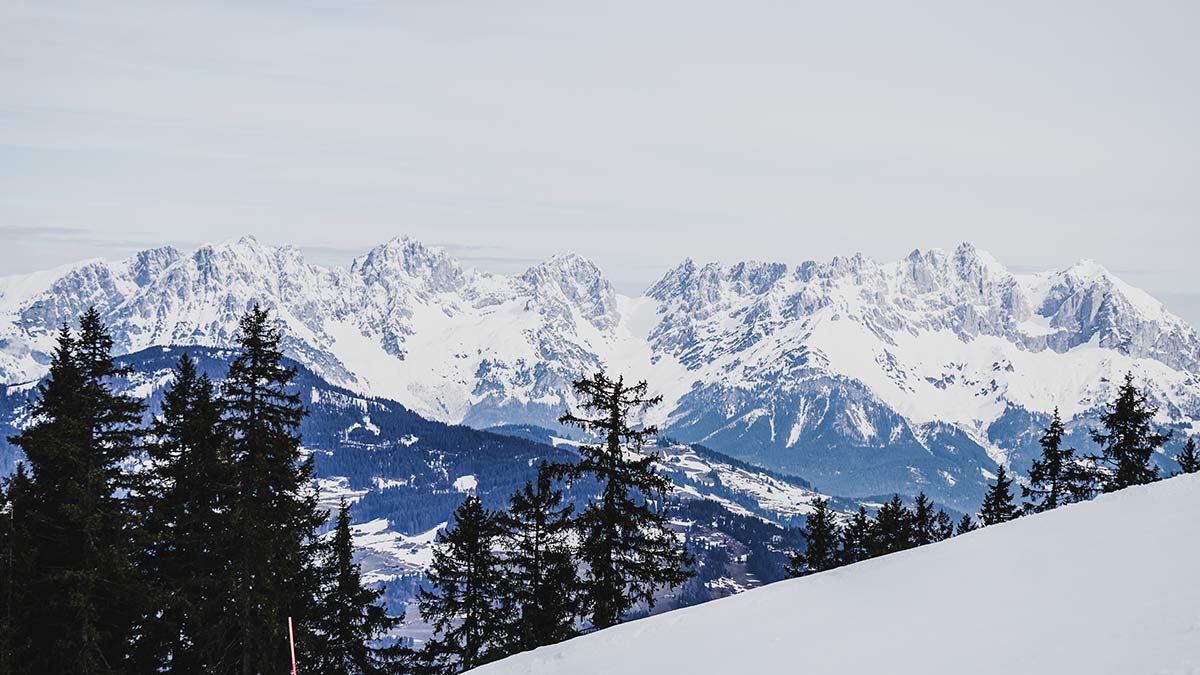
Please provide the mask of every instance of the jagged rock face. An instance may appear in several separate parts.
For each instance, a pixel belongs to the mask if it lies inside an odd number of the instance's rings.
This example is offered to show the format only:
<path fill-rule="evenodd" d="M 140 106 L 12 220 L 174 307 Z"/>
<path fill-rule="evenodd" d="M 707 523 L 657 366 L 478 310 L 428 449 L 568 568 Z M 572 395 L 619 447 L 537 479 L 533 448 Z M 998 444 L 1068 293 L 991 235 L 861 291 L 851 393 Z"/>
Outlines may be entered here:
<path fill-rule="evenodd" d="M 609 282 L 591 261 L 574 254 L 555 257 L 530 269 L 521 276 L 525 292 L 540 309 L 544 315 L 550 318 L 562 328 L 564 323 L 570 323 L 577 313 L 599 330 L 609 330 L 616 326 L 619 316 L 616 310 L 616 293 Z"/>
<path fill-rule="evenodd" d="M 1148 385 L 1165 425 L 1187 429 L 1200 412 L 1200 384 L 1194 376 L 1200 351 L 1195 332 L 1152 299 L 1087 261 L 1062 272 L 1015 276 L 985 253 L 965 244 L 952 253 L 917 251 L 896 264 L 880 264 L 860 256 L 804 263 L 792 269 L 772 264 L 705 265 L 686 261 L 649 290 L 661 318 L 647 337 L 656 358 L 672 358 L 691 385 L 661 422 L 680 439 L 706 443 L 742 458 L 803 475 L 830 492 L 861 495 L 893 489 L 929 491 L 969 507 L 993 461 L 1011 459 L 1024 468 L 1036 451 L 1036 434 L 1055 405 L 1061 407 L 1086 448 L 1086 430 L 1126 369 Z M 1024 428 L 997 422 L 1012 419 L 1012 409 L 1023 412 Z"/>
<path fill-rule="evenodd" d="M 682 440 L 704 443 L 741 458 L 807 476 L 823 489 L 849 495 L 925 490 L 966 507 L 976 498 L 990 461 L 1028 462 L 1030 432 L 1055 405 L 1081 430 L 1111 393 L 1122 372 L 1131 369 L 1162 407 L 1162 422 L 1183 429 L 1200 416 L 1200 340 L 1193 329 L 1146 295 L 1088 261 L 1059 272 L 1018 276 L 967 243 L 952 251 L 917 251 L 895 263 L 879 263 L 860 255 L 799 263 L 680 264 L 639 298 L 620 297 L 594 263 L 575 255 L 557 256 L 513 278 L 466 269 L 444 252 L 402 237 L 380 245 L 341 270 L 309 265 L 295 247 L 275 248 L 244 238 L 185 254 L 170 248 L 148 250 L 122 262 L 91 261 L 55 271 L 0 279 L 0 379 L 25 382 L 44 373 L 57 328 L 94 304 L 112 328 L 118 351 L 131 352 L 156 344 L 230 345 L 238 317 L 256 301 L 275 311 L 284 328 L 287 353 L 334 383 L 399 400 L 425 416 L 478 426 L 520 422 L 549 426 L 572 401 L 570 380 L 601 367 L 648 380 L 666 399 L 648 418 Z"/>
<path fill-rule="evenodd" d="M 286 352 L 335 383 L 397 398 L 422 413 L 443 420 L 493 424 L 528 415 L 524 408 L 535 408 L 538 422 L 561 414 L 571 379 L 600 366 L 596 348 L 587 342 L 613 330 L 619 321 L 615 291 L 592 262 L 575 255 L 561 256 L 534 267 L 519 278 L 498 277 L 467 269 L 441 251 L 407 239 L 394 239 L 356 259 L 348 271 L 307 265 L 298 249 L 268 247 L 250 237 L 203 247 L 186 256 L 172 249 L 149 250 L 118 264 L 96 261 L 74 266 L 48 280 L 9 278 L 0 288 L 0 378 L 7 382 L 27 381 L 44 373 L 57 328 L 94 304 L 112 329 L 117 352 L 132 352 L 155 344 L 231 345 L 239 318 L 255 301 L 273 310 L 284 326 Z"/>

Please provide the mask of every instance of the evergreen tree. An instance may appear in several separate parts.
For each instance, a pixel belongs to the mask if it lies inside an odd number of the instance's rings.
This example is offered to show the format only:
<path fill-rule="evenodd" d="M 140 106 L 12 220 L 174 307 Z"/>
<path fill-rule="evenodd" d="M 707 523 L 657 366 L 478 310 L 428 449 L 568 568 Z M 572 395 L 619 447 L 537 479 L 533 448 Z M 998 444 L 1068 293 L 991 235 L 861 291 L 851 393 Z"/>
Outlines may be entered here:
<path fill-rule="evenodd" d="M 873 557 L 893 553 L 913 547 L 913 514 L 904 505 L 899 495 L 897 494 L 878 510 L 872 530 L 871 552 Z"/>
<path fill-rule="evenodd" d="M 504 533 L 497 515 L 485 509 L 477 496 L 469 495 L 454 513 L 452 527 L 439 533 L 433 561 L 427 575 L 433 590 L 420 589 L 418 599 L 422 617 L 433 626 L 437 638 L 427 643 L 425 657 L 434 667 L 449 671 L 470 669 L 505 655 L 506 640 L 505 627 L 511 625 L 512 607 L 500 601 L 509 594 L 503 561 L 495 549 Z"/>
<path fill-rule="evenodd" d="M 1200 472 L 1200 455 L 1197 454 L 1195 439 L 1190 436 L 1186 442 L 1183 451 L 1174 457 L 1180 466 L 1182 473 L 1195 473 Z"/>
<path fill-rule="evenodd" d="M 596 418 L 579 417 L 568 412 L 558 421 L 604 437 L 603 445 L 581 445 L 579 463 L 559 470 L 572 478 L 592 476 L 600 486 L 600 498 L 589 503 L 575 521 L 580 540 L 579 555 L 588 568 L 581 585 L 583 602 L 590 612 L 593 627 L 604 628 L 620 623 L 626 612 L 641 603 L 652 609 L 656 589 L 665 586 L 677 587 L 691 576 L 692 559 L 668 526 L 662 500 L 674 487 L 669 479 L 655 471 L 656 456 L 640 453 L 646 441 L 658 433 L 654 426 L 634 430 L 630 425 L 630 414 L 660 402 L 661 397 L 648 397 L 646 381 L 627 387 L 622 378 L 613 381 L 600 371 L 591 378 L 572 383 L 584 409 L 595 412 Z M 637 455 L 633 458 L 625 456 L 626 449 Z"/>
<path fill-rule="evenodd" d="M 1044 512 L 1062 505 L 1086 499 L 1091 492 L 1092 476 L 1075 462 L 1074 448 L 1061 448 L 1065 429 L 1056 407 L 1050 425 L 1044 430 L 1039 442 L 1042 448 L 1042 456 L 1033 462 L 1029 472 L 1029 486 L 1022 486 L 1022 493 L 1025 500 L 1024 508 L 1025 512 Z"/>
<path fill-rule="evenodd" d="M 961 535 L 973 531 L 976 527 L 970 514 L 964 514 L 956 526 L 955 536 Z"/>
<path fill-rule="evenodd" d="M 319 603 L 318 617 L 313 623 L 316 640 L 305 669 L 325 675 L 381 675 L 397 672 L 402 660 L 409 656 L 398 643 L 384 648 L 370 645 L 403 621 L 403 616 L 392 618 L 378 602 L 384 590 L 363 587 L 359 566 L 353 562 L 353 544 L 350 527 L 349 508 L 343 497 L 336 519 L 336 523 L 326 551 L 327 558 L 323 571 L 327 579 Z"/>
<path fill-rule="evenodd" d="M 0 673 L 17 673 L 29 672 L 16 659 L 20 651 L 16 641 L 22 633 L 15 623 L 22 619 L 17 612 L 29 600 L 25 593 L 26 585 L 20 580 L 29 578 L 32 571 L 19 566 L 28 560 L 29 556 L 17 556 L 17 551 L 25 551 L 29 545 L 28 531 L 23 526 L 25 519 L 18 517 L 18 511 L 23 512 L 30 486 L 30 480 L 23 462 L 19 462 L 13 475 L 6 478 L 0 494 L 0 554 L 4 570 L 0 585 L 0 598 L 4 603 L 0 621 Z"/>
<path fill-rule="evenodd" d="M 529 482 L 511 497 L 509 513 L 500 515 L 508 552 L 506 560 L 512 596 L 510 601 L 517 611 L 510 632 L 510 654 L 564 641 L 575 635 L 574 620 L 578 613 L 578 583 L 576 566 L 570 544 L 572 505 L 563 505 L 563 492 L 552 488 L 552 472 L 544 460 L 537 473 L 536 484 Z"/>
<path fill-rule="evenodd" d="M 943 510 L 940 508 L 935 518 L 934 529 L 934 541 L 942 541 L 951 538 L 955 532 L 954 524 L 952 518 Z"/>
<path fill-rule="evenodd" d="M 147 472 L 146 494 L 140 496 L 147 555 L 141 561 L 144 577 L 158 595 L 138 652 L 143 669 L 168 668 L 182 672 L 233 672 L 241 664 L 230 661 L 224 650 L 232 636 L 221 632 L 224 616 L 234 611 L 229 560 L 234 554 L 229 511 L 233 488 L 228 452 L 220 433 L 220 406 L 210 379 L 196 370 L 194 362 L 184 353 L 175 368 L 174 379 L 164 393 L 161 411 L 153 426 L 155 441 L 147 447 L 154 465 Z"/>
<path fill-rule="evenodd" d="M 1150 461 L 1154 452 L 1171 437 L 1171 433 L 1162 434 L 1157 431 L 1152 419 L 1158 410 L 1149 404 L 1146 394 L 1137 389 L 1133 382 L 1133 376 L 1130 371 L 1119 388 L 1117 397 L 1101 415 L 1102 430 L 1091 430 L 1092 440 L 1101 447 L 1101 455 L 1090 457 L 1104 470 L 1100 477 L 1104 492 L 1110 492 L 1131 486 L 1153 482 L 1158 479 L 1158 470 Z"/>
<path fill-rule="evenodd" d="M 135 488 L 134 479 L 121 468 L 140 446 L 141 403 L 113 393 L 110 382 L 123 374 L 110 357 L 112 341 L 93 308 L 81 317 L 78 340 L 65 325 L 60 331 L 48 378 L 39 385 L 30 406 L 32 424 L 9 441 L 23 449 L 30 469 L 22 494 L 14 504 L 18 529 L 26 538 L 15 552 L 14 566 L 22 570 L 20 604 L 12 608 L 12 663 L 15 672 L 48 673 L 53 672 L 108 673 L 124 671 L 131 658 L 131 642 L 141 610 L 148 601 L 133 564 L 135 521 L 121 490 Z"/>
<path fill-rule="evenodd" d="M 852 517 L 848 524 L 842 529 L 841 538 L 840 562 L 844 565 L 851 564 L 867 559 L 871 556 L 872 540 L 872 522 L 865 508 L 860 505 L 859 509 Z"/>
<path fill-rule="evenodd" d="M 298 655 L 304 659 L 311 644 L 310 623 L 320 580 L 315 562 L 318 544 L 315 533 L 325 516 L 318 510 L 316 493 L 311 488 L 313 480 L 312 458 L 302 458 L 297 428 L 306 412 L 297 395 L 286 390 L 296 371 L 283 365 L 279 332 L 266 311 L 256 304 L 239 322 L 239 351 L 221 388 L 223 413 L 222 434 L 230 450 L 235 491 L 229 506 L 232 532 L 237 539 L 232 558 L 232 575 L 237 606 L 226 618 L 222 630 L 231 635 L 230 655 L 240 661 L 243 675 L 265 672 L 285 672 L 290 666 L 287 637 L 287 617 L 294 617 Z"/>
<path fill-rule="evenodd" d="M 1011 490 L 1012 479 L 1008 477 L 1004 464 L 999 464 L 995 481 L 990 487 L 984 498 L 979 516 L 982 526 L 988 526 L 1008 521 L 1017 517 L 1018 513 Z"/>
<path fill-rule="evenodd" d="M 921 546 L 937 541 L 935 527 L 935 516 L 932 503 L 923 491 L 916 498 L 912 514 L 911 529 L 913 546 Z"/>
<path fill-rule="evenodd" d="M 806 548 L 804 552 L 794 554 L 785 570 L 789 577 L 798 577 L 831 569 L 840 565 L 841 555 L 838 544 L 842 536 L 833 512 L 828 509 L 828 500 L 818 498 L 813 503 L 814 511 L 806 517 L 806 531 L 801 531 L 806 539 Z"/>

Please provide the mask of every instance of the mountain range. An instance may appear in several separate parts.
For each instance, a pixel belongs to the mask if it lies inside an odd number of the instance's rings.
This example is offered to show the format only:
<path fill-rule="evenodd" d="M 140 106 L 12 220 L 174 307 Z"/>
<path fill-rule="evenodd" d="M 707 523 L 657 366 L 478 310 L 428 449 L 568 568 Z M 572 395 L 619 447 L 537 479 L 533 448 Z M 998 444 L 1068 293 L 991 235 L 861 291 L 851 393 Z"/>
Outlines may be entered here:
<path fill-rule="evenodd" d="M 618 294 L 595 263 L 575 254 L 556 256 L 515 277 L 491 274 L 465 267 L 442 250 L 405 238 L 392 239 L 338 269 L 309 264 L 296 247 L 272 247 L 247 237 L 186 252 L 169 247 L 146 250 L 121 261 L 91 260 L 32 274 L 0 277 L 0 381 L 14 386 L 44 375 L 57 328 L 93 305 L 111 328 L 118 354 L 164 345 L 230 346 L 239 316 L 255 301 L 271 308 L 283 326 L 286 353 L 326 381 L 364 396 L 390 398 L 428 419 L 480 428 L 532 424 L 569 438 L 554 420 L 574 404 L 570 381 L 600 368 L 649 383 L 665 400 L 646 416 L 678 443 L 697 443 L 761 467 L 802 476 L 824 493 L 860 497 L 924 491 L 950 506 L 973 510 L 998 462 L 1020 471 L 1037 451 L 1037 434 L 1057 406 L 1067 421 L 1070 442 L 1087 448 L 1087 430 L 1125 372 L 1130 370 L 1160 408 L 1159 423 L 1184 434 L 1200 430 L 1200 336 L 1150 296 L 1088 260 L 1058 271 L 1019 275 L 968 243 L 950 251 L 916 251 L 900 261 L 881 263 L 857 254 L 824 262 L 701 264 L 686 259 L 637 298 Z"/>

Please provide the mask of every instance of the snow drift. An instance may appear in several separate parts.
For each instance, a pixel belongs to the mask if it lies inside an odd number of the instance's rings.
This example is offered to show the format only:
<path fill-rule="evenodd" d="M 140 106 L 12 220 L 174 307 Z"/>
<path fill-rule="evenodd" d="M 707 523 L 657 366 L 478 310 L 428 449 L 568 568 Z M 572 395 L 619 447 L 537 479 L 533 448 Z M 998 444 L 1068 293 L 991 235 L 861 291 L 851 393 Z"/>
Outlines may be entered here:
<path fill-rule="evenodd" d="M 992 527 L 940 543 L 796 580 L 786 581 L 699 606 L 637 621 L 481 667 L 478 675 L 686 673 L 690 675 L 800 672 L 808 674 L 900 673 L 947 674 L 976 673 L 1200 673 L 1200 475 L 1188 475 L 1102 497 L 1094 501 Z"/>

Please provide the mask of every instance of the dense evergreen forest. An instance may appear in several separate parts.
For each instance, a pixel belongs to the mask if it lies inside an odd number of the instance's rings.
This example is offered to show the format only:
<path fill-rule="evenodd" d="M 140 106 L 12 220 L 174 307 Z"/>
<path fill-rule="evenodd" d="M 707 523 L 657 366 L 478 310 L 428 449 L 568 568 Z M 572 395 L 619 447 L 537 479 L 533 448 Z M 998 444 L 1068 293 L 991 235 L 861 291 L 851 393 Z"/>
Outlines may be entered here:
<path fill-rule="evenodd" d="M 112 357 L 112 340 L 94 310 L 60 330 L 50 373 L 29 396 L 29 424 L 7 441 L 24 455 L 1 494 L 10 526 L 1 536 L 10 561 L 1 590 L 7 609 L 0 623 L 0 656 L 5 673 L 283 672 L 295 657 L 314 673 L 454 672 L 505 655 L 572 636 L 583 626 L 609 625 L 627 619 L 638 606 L 652 608 L 662 587 L 678 586 L 690 578 L 693 559 L 666 524 L 670 482 L 654 470 L 652 456 L 631 460 L 622 451 L 654 435 L 654 429 L 632 430 L 625 421 L 631 405 L 646 404 L 644 382 L 626 390 L 634 396 L 625 405 L 621 385 L 596 374 L 592 408 L 599 418 L 573 418 L 583 427 L 619 418 L 604 445 L 580 447 L 580 457 L 541 444 L 423 421 L 398 405 L 297 382 L 306 375 L 282 359 L 279 331 L 268 312 L 256 306 L 240 321 L 237 350 L 161 350 L 160 357 L 176 357 L 167 387 L 144 399 L 121 393 L 140 372 Z M 365 586 L 353 555 L 349 507 L 343 499 L 331 523 L 313 488 L 318 460 L 355 486 L 385 471 L 433 482 L 359 504 L 362 514 L 407 512 L 414 531 L 436 523 L 452 501 L 459 502 L 420 594 L 422 613 L 439 633 L 419 653 L 400 645 L 389 634 L 404 618 L 390 615 L 380 602 L 385 591 Z M 486 477 L 488 488 L 463 495 L 437 488 L 458 471 Z M 311 405 L 346 411 L 306 426 Z M 338 452 L 305 450 L 302 434 Z M 508 488 L 507 512 L 486 505 Z"/>
<path fill-rule="evenodd" d="M 658 465 L 647 445 L 672 443 L 631 422 L 657 401 L 644 382 L 629 385 L 602 372 L 574 383 L 582 408 L 565 413 L 560 423 L 578 426 L 585 443 L 556 449 L 547 430 L 514 426 L 491 433 L 428 421 L 392 401 L 364 397 L 331 385 L 281 356 L 279 331 L 267 312 L 255 306 L 241 321 L 238 349 L 158 348 L 114 359 L 107 331 L 93 311 L 61 329 L 49 376 L 32 388 L 5 388 L 5 422 L 23 421 L 1 449 L 15 465 L 2 490 L 8 528 L 0 532 L 9 560 L 0 642 L 4 673 L 276 672 L 291 665 L 283 636 L 290 620 L 306 673 L 453 672 L 643 615 L 659 604 L 682 607 L 725 594 L 732 570 L 759 584 L 808 574 L 925 544 L 1157 479 L 1160 448 L 1172 437 L 1154 426 L 1155 410 L 1129 374 L 1089 435 L 1095 448 L 1090 455 L 1071 447 L 1057 411 L 1039 439 L 1042 453 L 1020 481 L 999 466 L 977 514 L 956 517 L 921 494 L 909 501 L 896 494 L 871 511 L 862 506 L 848 516 L 850 500 L 817 499 L 812 513 L 785 527 L 711 502 L 672 495 L 689 477 Z M 428 575 L 397 578 L 387 588 L 364 585 L 352 548 L 351 519 L 385 518 L 399 531 L 418 534 L 446 522 Z M 435 636 L 418 652 L 395 640 L 403 615 L 388 610 L 415 596 Z M 321 476 L 335 476 L 362 499 L 327 511 L 310 486 Z M 751 515 L 759 507 L 751 498 L 715 485 L 705 487 Z M 1200 470 L 1193 438 L 1174 459 L 1183 472 Z M 697 455 L 749 470 L 760 470 L 692 445 Z M 380 475 L 407 477 L 385 490 L 370 490 Z M 470 475 L 475 483 L 464 495 L 452 478 Z"/>

